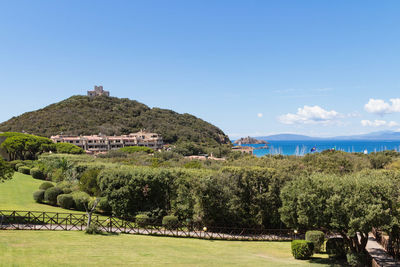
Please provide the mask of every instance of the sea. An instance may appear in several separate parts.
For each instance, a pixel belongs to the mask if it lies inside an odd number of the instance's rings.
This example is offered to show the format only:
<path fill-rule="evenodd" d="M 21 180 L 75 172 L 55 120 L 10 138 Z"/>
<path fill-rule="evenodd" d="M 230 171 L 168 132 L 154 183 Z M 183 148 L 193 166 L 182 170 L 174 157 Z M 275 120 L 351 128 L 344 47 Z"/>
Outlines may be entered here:
<path fill-rule="evenodd" d="M 325 140 L 288 141 L 269 141 L 268 148 L 263 144 L 242 145 L 245 146 L 250 146 L 255 148 L 253 154 L 259 157 L 266 155 L 294 155 L 303 156 L 308 153 L 321 152 L 325 150 L 333 149 L 352 153 L 355 152 L 369 153 L 387 150 L 394 150 L 400 152 L 400 140 L 395 141 L 391 140 L 386 141 L 382 140 L 377 141 L 375 140 Z M 315 147 L 315 152 L 310 151 Z"/>

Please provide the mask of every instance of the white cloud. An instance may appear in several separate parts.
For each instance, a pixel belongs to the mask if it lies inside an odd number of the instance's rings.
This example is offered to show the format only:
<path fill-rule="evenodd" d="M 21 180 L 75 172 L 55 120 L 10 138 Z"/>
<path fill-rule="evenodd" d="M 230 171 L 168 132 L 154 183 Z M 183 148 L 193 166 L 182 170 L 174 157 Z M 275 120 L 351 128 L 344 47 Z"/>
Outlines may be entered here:
<path fill-rule="evenodd" d="M 342 117 L 342 115 L 334 110 L 328 111 L 318 106 L 308 106 L 306 105 L 302 108 L 298 108 L 298 109 L 296 114 L 288 113 L 284 115 L 279 116 L 278 119 L 281 123 L 288 124 L 326 124 L 331 123 Z"/>
<path fill-rule="evenodd" d="M 263 117 L 263 113 L 259 113 L 258 112 L 257 117 L 262 118 Z"/>
<path fill-rule="evenodd" d="M 364 107 L 367 112 L 376 114 L 381 115 L 388 114 L 396 112 L 400 112 L 400 98 L 396 98 L 390 99 L 390 103 L 383 101 L 385 100 L 379 99 L 374 99 L 372 97 Z"/>
<path fill-rule="evenodd" d="M 380 126 L 395 127 L 400 125 L 394 121 L 388 121 L 390 122 L 383 120 L 376 120 L 372 121 L 368 120 L 361 120 L 361 122 L 362 126 L 369 127 L 382 127 Z"/>

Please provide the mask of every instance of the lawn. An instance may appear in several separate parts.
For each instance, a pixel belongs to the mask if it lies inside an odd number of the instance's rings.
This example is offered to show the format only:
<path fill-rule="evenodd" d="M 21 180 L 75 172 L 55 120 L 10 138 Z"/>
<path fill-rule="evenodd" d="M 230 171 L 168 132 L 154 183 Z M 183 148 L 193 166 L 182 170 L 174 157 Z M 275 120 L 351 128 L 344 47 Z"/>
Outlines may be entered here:
<path fill-rule="evenodd" d="M 238 241 L 215 241 L 184 238 L 159 237 L 121 234 L 122 235 L 97 235 L 93 236 L 77 231 L 21 231 L 1 230 L 0 235 L 0 266 L 80 266 L 97 265 L 112 266 L 119 265 L 156 266 L 229 266 L 233 265 L 238 266 L 332 266 L 327 256 L 319 254 L 309 261 L 294 260 L 290 251 L 290 242 L 260 242 Z M 66 212 L 72 212 L 56 207 L 35 203 L 32 197 L 32 193 L 37 190 L 39 186 L 43 181 L 34 179 L 28 175 L 16 173 L 13 179 L 0 184 L 0 210 L 20 210 Z"/>
<path fill-rule="evenodd" d="M 45 181 L 35 179 L 31 176 L 15 172 L 13 179 L 0 183 L 0 210 L 12 210 L 35 211 L 64 212 L 68 212 L 70 213 L 72 212 L 61 208 L 43 204 L 36 203 L 33 199 L 33 192 L 39 190 L 39 185 Z M 72 211 L 75 213 L 77 211 Z"/>
<path fill-rule="evenodd" d="M 317 255 L 325 258 L 318 258 L 308 261 L 295 260 L 290 253 L 290 242 L 257 242 L 235 241 L 216 241 L 182 238 L 177 238 L 131 235 L 111 235 L 107 236 L 99 235 L 91 236 L 78 231 L 0 231 L 0 266 L 84 266 L 93 265 L 114 266 L 118 265 L 157 266 L 247 266 L 331 266 L 325 255 Z"/>

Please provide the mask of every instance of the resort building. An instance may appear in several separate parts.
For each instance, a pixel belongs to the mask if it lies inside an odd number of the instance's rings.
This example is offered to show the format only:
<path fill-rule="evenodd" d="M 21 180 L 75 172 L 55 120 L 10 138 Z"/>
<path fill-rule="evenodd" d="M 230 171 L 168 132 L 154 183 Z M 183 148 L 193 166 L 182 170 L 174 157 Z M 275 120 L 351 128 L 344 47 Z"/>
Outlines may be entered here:
<path fill-rule="evenodd" d="M 94 86 L 94 90 L 90 91 L 87 91 L 87 95 L 90 97 L 101 96 L 110 96 L 110 95 L 109 91 L 105 91 L 103 90 L 103 86 Z"/>
<path fill-rule="evenodd" d="M 93 153 L 104 152 L 111 150 L 117 149 L 128 146 L 143 146 L 148 147 L 154 150 L 163 149 L 163 141 L 161 136 L 156 133 L 150 133 L 143 131 L 141 131 L 136 133 L 132 133 L 128 135 L 115 136 L 97 135 L 83 136 L 79 136 L 61 135 L 51 136 L 51 140 L 55 143 L 68 143 L 73 144 L 81 148 L 87 152 Z"/>

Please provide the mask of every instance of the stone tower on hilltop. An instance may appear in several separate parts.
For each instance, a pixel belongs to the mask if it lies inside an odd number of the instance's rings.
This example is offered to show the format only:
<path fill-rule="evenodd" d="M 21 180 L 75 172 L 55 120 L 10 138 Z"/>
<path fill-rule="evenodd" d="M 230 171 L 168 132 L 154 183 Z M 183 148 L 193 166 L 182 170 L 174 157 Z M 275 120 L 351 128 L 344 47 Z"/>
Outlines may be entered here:
<path fill-rule="evenodd" d="M 90 97 L 101 96 L 110 96 L 110 95 L 109 91 L 105 91 L 103 90 L 103 86 L 96 86 L 95 84 L 94 88 L 95 89 L 91 91 L 87 91 L 87 95 Z"/>

